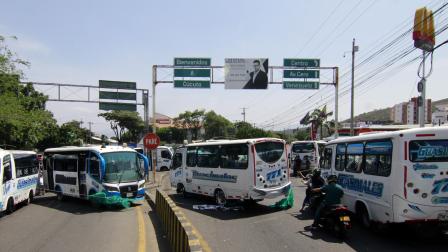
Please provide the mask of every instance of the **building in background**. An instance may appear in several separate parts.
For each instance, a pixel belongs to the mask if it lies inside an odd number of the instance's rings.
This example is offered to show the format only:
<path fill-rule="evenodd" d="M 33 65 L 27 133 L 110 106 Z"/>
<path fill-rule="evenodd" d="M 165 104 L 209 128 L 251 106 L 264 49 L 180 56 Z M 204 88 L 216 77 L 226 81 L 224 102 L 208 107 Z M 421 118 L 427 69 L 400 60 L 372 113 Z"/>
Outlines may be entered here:
<path fill-rule="evenodd" d="M 407 121 L 407 102 L 402 102 L 404 103 L 397 104 L 392 107 L 391 111 L 391 115 L 390 119 L 395 123 L 403 124 L 403 123 Z"/>
<path fill-rule="evenodd" d="M 419 116 L 418 97 L 413 97 L 407 102 L 400 103 L 395 105 L 391 108 L 390 118 L 394 123 L 411 125 L 414 124 L 419 124 Z M 425 119 L 425 123 L 432 123 L 432 104 L 431 99 L 426 99 Z"/>
<path fill-rule="evenodd" d="M 436 126 L 448 125 L 448 107 L 445 103 L 444 105 L 438 106 L 436 106 L 436 112 L 435 110 L 432 114 L 432 124 Z"/>
<path fill-rule="evenodd" d="M 162 114 L 156 113 L 156 126 L 157 128 L 161 128 L 174 127 L 174 120 L 170 117 Z M 153 120 L 151 117 L 149 122 L 151 126 L 153 122 Z"/>

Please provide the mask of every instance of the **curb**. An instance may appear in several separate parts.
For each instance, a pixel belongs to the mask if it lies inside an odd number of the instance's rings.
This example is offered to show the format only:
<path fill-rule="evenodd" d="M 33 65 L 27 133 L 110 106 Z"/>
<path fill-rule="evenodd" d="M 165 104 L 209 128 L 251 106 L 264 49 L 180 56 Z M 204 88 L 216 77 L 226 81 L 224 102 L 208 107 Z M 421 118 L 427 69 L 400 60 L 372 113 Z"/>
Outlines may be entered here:
<path fill-rule="evenodd" d="M 173 250 L 174 251 L 200 252 L 205 251 L 202 247 L 200 240 L 196 234 L 196 230 L 183 213 L 167 195 L 166 193 L 156 189 L 155 201 L 151 196 L 149 192 L 145 192 L 145 197 L 151 207 L 156 210 L 157 215 L 162 223 L 166 234 Z"/>

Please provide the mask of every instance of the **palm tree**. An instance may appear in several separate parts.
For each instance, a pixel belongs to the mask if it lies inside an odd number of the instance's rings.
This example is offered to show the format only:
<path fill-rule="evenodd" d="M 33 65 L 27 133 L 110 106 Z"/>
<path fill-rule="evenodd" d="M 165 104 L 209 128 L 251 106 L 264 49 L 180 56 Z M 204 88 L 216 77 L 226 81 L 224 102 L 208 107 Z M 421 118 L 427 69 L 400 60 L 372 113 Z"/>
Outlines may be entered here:
<path fill-rule="evenodd" d="M 327 127 L 329 134 L 330 132 L 331 122 L 328 122 L 327 120 L 329 116 L 333 115 L 333 112 L 327 112 L 327 108 L 326 105 L 321 109 L 317 108 L 310 114 L 308 122 L 312 124 L 312 129 L 320 129 L 320 138 L 324 137 L 323 136 L 323 127 Z M 333 122 L 333 126 L 334 128 L 334 124 Z"/>

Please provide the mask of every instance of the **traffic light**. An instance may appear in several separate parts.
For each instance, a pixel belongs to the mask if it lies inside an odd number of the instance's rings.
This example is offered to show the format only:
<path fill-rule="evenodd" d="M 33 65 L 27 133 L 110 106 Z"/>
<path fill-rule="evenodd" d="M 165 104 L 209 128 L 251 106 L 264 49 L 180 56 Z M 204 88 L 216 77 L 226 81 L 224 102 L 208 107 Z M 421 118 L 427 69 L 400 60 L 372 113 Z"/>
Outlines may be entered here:
<path fill-rule="evenodd" d="M 432 51 L 434 47 L 435 43 L 435 37 L 434 20 L 433 15 L 431 10 L 429 10 L 425 7 L 417 9 L 415 13 L 413 34 L 414 46 L 425 51 Z"/>

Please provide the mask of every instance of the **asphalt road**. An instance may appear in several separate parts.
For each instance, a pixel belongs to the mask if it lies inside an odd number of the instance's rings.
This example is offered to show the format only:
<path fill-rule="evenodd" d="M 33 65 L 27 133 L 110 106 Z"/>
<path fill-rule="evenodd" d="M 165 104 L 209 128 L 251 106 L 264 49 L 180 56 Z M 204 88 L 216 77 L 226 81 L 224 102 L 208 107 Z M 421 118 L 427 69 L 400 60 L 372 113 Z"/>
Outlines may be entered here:
<path fill-rule="evenodd" d="M 169 245 L 161 232 L 157 232 L 160 224 L 146 201 L 126 209 L 100 209 L 92 207 L 87 201 L 72 198 L 59 202 L 53 194 L 46 194 L 45 196 L 37 197 L 31 205 L 20 207 L 11 215 L 5 215 L 0 218 L 0 251 L 82 251 L 169 251 Z"/>
<path fill-rule="evenodd" d="M 276 201 L 268 200 L 262 202 L 251 209 L 222 211 L 212 210 L 193 210 L 193 204 L 214 204 L 213 200 L 197 196 L 185 198 L 171 191 L 172 198 L 196 227 L 213 251 L 300 251 L 376 251 L 447 251 L 448 237 L 444 235 L 428 238 L 424 238 L 414 231 L 402 226 L 392 226 L 380 232 L 375 232 L 362 228 L 356 222 L 345 240 L 336 239 L 332 234 L 320 230 L 311 231 L 309 227 L 312 223 L 312 214 L 301 214 L 298 210 L 305 195 L 305 187 L 298 179 L 293 179 L 295 199 L 295 206 L 288 210 L 275 210 L 269 206 Z"/>

